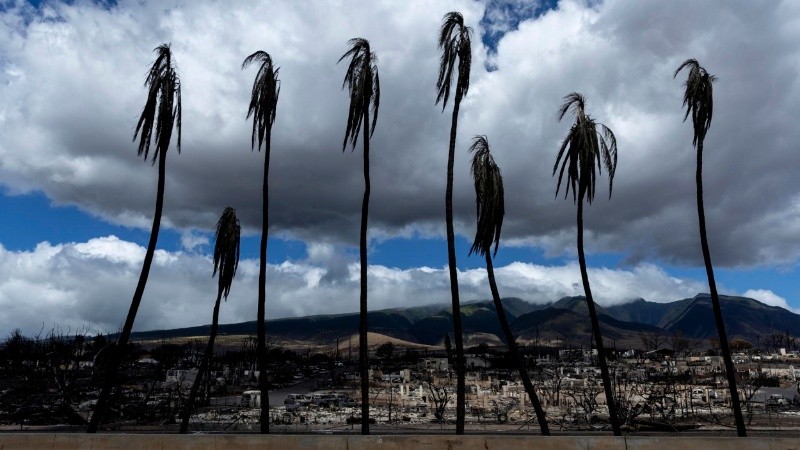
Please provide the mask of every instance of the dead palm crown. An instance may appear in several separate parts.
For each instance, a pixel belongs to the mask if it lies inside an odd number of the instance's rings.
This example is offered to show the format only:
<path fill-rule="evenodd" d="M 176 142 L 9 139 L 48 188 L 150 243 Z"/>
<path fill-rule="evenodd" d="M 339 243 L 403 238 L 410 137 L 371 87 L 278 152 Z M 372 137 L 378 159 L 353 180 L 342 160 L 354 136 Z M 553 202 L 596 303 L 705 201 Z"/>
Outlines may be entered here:
<path fill-rule="evenodd" d="M 473 177 L 476 196 L 477 229 L 474 241 L 469 251 L 469 255 L 474 253 L 484 256 L 491 251 L 491 246 L 495 246 L 494 252 L 495 256 L 499 245 L 500 236 L 505 212 L 504 207 L 504 194 L 502 177 L 500 171 L 491 154 L 488 142 L 485 136 L 476 136 L 468 151 L 473 154 L 470 170 Z"/>
<path fill-rule="evenodd" d="M 461 100 L 466 95 L 469 88 L 469 79 L 471 64 L 471 29 L 465 25 L 463 17 L 459 12 L 449 12 L 444 17 L 439 32 L 438 46 L 441 51 L 437 88 L 437 96 L 435 104 L 442 102 L 442 112 L 446 107 L 450 94 L 453 73 L 456 68 L 456 59 L 458 59 L 454 106 L 452 114 L 448 153 L 445 204 L 447 248 L 448 252 L 448 266 L 451 290 L 453 327 L 455 341 L 457 386 L 456 391 L 456 434 L 464 434 L 465 414 L 465 367 L 460 306 L 453 220 L 453 175 L 458 115 Z"/>
<path fill-rule="evenodd" d="M 697 150 L 696 185 L 698 216 L 702 250 L 709 286 L 713 311 L 720 341 L 720 345 L 726 369 L 726 373 L 738 436 L 746 437 L 746 427 L 742 413 L 738 391 L 736 385 L 736 371 L 732 359 L 715 280 L 708 242 L 703 201 L 702 163 L 703 159 L 704 140 L 711 123 L 713 112 L 713 83 L 717 78 L 710 74 L 694 59 L 687 59 L 674 71 L 674 78 L 684 69 L 689 70 L 684 92 L 683 105 L 686 109 L 684 121 L 691 115 L 693 128 L 693 144 Z"/>
<path fill-rule="evenodd" d="M 148 88 L 148 96 L 133 137 L 134 142 L 139 136 L 138 155 L 147 159 L 154 127 L 156 144 L 152 160 L 153 165 L 159 156 L 168 150 L 174 126 L 178 129 L 176 148 L 180 154 L 181 144 L 181 93 L 180 82 L 175 70 L 172 59 L 172 55 L 169 44 L 163 44 L 154 50 L 158 55 L 147 76 L 145 84 Z"/>
<path fill-rule="evenodd" d="M 575 203 L 579 200 L 577 195 L 586 195 L 586 200 L 591 204 L 594 198 L 595 190 L 595 183 L 598 172 L 602 172 L 602 167 L 605 166 L 609 179 L 609 198 L 613 187 L 613 180 L 617 162 L 617 145 L 615 137 L 612 131 L 602 123 L 596 123 L 585 111 L 585 98 L 580 94 L 574 92 L 564 97 L 564 102 L 558 111 L 557 117 L 560 122 L 569 113 L 575 118 L 575 122 L 561 145 L 553 171 L 553 176 L 558 172 L 558 180 L 556 196 L 559 192 L 565 170 L 567 174 L 565 197 L 567 196 L 571 187 Z"/>
<path fill-rule="evenodd" d="M 280 91 L 280 82 L 278 78 L 279 68 L 275 68 L 269 54 L 263 51 L 256 51 L 243 61 L 242 70 L 253 64 L 260 64 L 253 84 L 247 118 L 253 117 L 251 147 L 255 148 L 257 139 L 257 147 L 260 151 L 266 135 L 274 122 L 276 114 L 277 103 Z"/>
<path fill-rule="evenodd" d="M 473 155 L 471 166 L 471 173 L 473 177 L 476 196 L 477 229 L 474 241 L 468 254 L 476 253 L 485 257 L 488 278 L 497 315 L 513 360 L 516 365 L 527 394 L 535 410 L 542 434 L 549 435 L 549 428 L 545 418 L 545 414 L 526 369 L 524 361 L 517 346 L 500 297 L 494 274 L 491 251 L 491 246 L 495 246 L 494 253 L 497 253 L 505 210 L 504 205 L 504 192 L 502 175 L 490 152 L 489 145 L 486 136 L 475 136 L 469 150 Z"/>
<path fill-rule="evenodd" d="M 442 109 L 446 107 L 450 93 L 453 72 L 456 66 L 455 61 L 458 57 L 458 75 L 456 83 L 456 95 L 459 100 L 468 93 L 471 62 L 471 37 L 472 29 L 464 24 L 463 16 L 457 12 L 450 12 L 445 15 L 440 29 L 438 45 L 442 53 L 440 58 L 439 73 L 437 83 L 437 95 L 436 104 L 442 101 Z"/>
<path fill-rule="evenodd" d="M 573 195 L 573 200 L 577 205 L 577 246 L 581 276 L 593 331 L 612 428 L 615 435 L 621 435 L 615 400 L 605 356 L 604 346 L 598 317 L 591 292 L 583 247 L 583 206 L 585 198 L 590 205 L 594 198 L 597 175 L 605 168 L 609 177 L 609 198 L 613 187 L 613 179 L 617 162 L 617 144 L 613 132 L 601 123 L 597 123 L 585 112 L 585 99 L 580 93 L 571 93 L 564 98 L 564 102 L 559 109 L 557 114 L 559 122 L 570 112 L 575 120 L 559 150 L 552 174 L 558 173 L 556 196 L 558 195 L 565 171 L 567 175 L 565 194 L 566 198 L 571 188 Z"/>
<path fill-rule="evenodd" d="M 226 207 L 216 225 L 215 234 L 215 244 L 213 257 L 214 267 L 212 276 L 215 276 L 219 271 L 218 284 L 219 291 L 226 300 L 230 292 L 231 285 L 237 271 L 240 253 L 240 236 L 241 228 L 234 208 Z"/>
<path fill-rule="evenodd" d="M 684 118 L 684 122 L 691 113 L 694 132 L 693 143 L 695 146 L 704 139 L 707 132 L 710 127 L 713 111 L 713 83 L 716 79 L 716 77 L 708 73 L 704 68 L 700 66 L 698 61 L 694 59 L 687 59 L 678 67 L 674 73 L 674 79 L 685 68 L 689 68 L 689 73 L 685 86 L 683 104 L 686 108 L 686 112 Z"/>
<path fill-rule="evenodd" d="M 343 90 L 346 86 L 350 96 L 349 110 L 345 136 L 343 142 L 343 151 L 350 139 L 353 150 L 357 142 L 366 110 L 371 106 L 373 115 L 369 136 L 371 137 L 374 132 L 377 119 L 380 101 L 380 91 L 379 74 L 377 66 L 377 56 L 371 51 L 369 42 L 362 38 L 355 38 L 348 41 L 350 49 L 339 59 L 337 63 L 347 58 L 351 57 L 342 86 Z"/>

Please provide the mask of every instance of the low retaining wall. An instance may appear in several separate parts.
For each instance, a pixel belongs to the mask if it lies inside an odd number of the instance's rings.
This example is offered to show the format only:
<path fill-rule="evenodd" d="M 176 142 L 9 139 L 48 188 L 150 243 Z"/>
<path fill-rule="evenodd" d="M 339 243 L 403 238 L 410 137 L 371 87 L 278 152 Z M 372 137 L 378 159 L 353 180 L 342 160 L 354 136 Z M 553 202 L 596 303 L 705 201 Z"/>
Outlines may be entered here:
<path fill-rule="evenodd" d="M 454 450 L 599 449 L 685 450 L 698 448 L 703 450 L 732 449 L 800 449 L 800 440 L 796 437 L 756 437 L 746 438 L 724 437 L 629 437 L 598 436 L 594 437 L 570 436 L 503 436 L 481 435 L 456 436 L 450 435 L 374 435 L 370 436 L 348 435 L 184 435 L 140 434 L 94 434 L 34 433 L 2 433 L 0 437 L 0 450 L 112 450 L 157 449 L 167 450 L 200 449 L 228 450 L 251 449 L 293 450 L 297 449 L 348 450 L 380 449 L 385 450 Z"/>

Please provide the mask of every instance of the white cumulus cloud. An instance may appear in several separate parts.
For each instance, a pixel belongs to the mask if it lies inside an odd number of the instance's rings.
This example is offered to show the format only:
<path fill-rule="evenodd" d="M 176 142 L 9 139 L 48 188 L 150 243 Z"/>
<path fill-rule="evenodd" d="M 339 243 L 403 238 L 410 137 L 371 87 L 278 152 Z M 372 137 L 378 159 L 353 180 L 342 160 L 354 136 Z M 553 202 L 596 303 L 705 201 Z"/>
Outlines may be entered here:
<path fill-rule="evenodd" d="M 791 307 L 786 300 L 786 299 L 776 294 L 772 291 L 767 289 L 749 289 L 742 294 L 745 297 L 749 297 L 771 306 L 777 306 L 794 312 L 800 314 L 800 310 Z"/>
<path fill-rule="evenodd" d="M 44 242 L 31 251 L 10 251 L 0 247 L 0 330 L 19 328 L 29 334 L 55 326 L 75 329 L 86 327 L 93 331 L 117 331 L 124 321 L 146 249 L 138 245 L 109 236 L 81 242 L 54 245 Z M 312 255 L 327 254 L 324 262 L 311 258 L 268 266 L 267 287 L 267 318 L 358 311 L 359 286 L 358 263 L 337 251 L 313 249 Z M 206 254 L 157 250 L 135 326 L 136 330 L 175 328 L 209 323 L 216 292 L 216 279 L 212 279 L 212 262 Z M 690 297 L 704 290 L 704 283 L 672 277 L 655 266 L 644 264 L 628 269 L 590 268 L 590 277 L 596 301 L 602 305 L 622 303 L 641 297 L 649 301 L 664 302 Z M 401 269 L 372 264 L 369 268 L 369 306 L 371 310 L 433 304 L 450 305 L 448 269 L 424 267 Z M 564 296 L 583 295 L 579 269 L 575 262 L 557 267 L 515 262 L 495 269 L 501 295 L 540 304 L 550 303 Z M 256 312 L 258 260 L 241 260 L 229 299 L 221 307 L 221 323 L 230 323 L 254 320 Z M 461 298 L 465 301 L 491 298 L 484 269 L 468 269 L 459 272 Z M 767 290 L 752 290 L 743 294 L 785 308 L 786 301 Z"/>

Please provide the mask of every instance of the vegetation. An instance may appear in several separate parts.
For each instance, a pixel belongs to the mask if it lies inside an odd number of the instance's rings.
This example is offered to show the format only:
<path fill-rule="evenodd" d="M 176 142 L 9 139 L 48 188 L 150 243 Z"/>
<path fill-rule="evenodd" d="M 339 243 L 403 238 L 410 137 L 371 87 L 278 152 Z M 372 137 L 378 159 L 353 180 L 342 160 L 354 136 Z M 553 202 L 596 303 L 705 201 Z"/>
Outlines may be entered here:
<path fill-rule="evenodd" d="M 218 290 L 212 317 L 211 331 L 197 375 L 191 389 L 182 413 L 179 432 L 183 434 L 187 433 L 189 421 L 200 386 L 204 377 L 209 369 L 214 349 L 214 343 L 218 329 L 220 301 L 223 296 L 227 300 L 233 280 L 237 271 L 240 253 L 240 237 L 241 229 L 234 208 L 226 207 L 217 223 L 215 233 L 215 243 L 213 259 L 214 267 L 212 277 L 219 271 L 218 284 Z"/>
<path fill-rule="evenodd" d="M 685 85 L 683 104 L 686 109 L 684 122 L 691 113 L 693 129 L 693 143 L 697 151 L 696 182 L 697 205 L 701 243 L 704 263 L 708 280 L 715 320 L 725 364 L 727 378 L 738 436 L 746 437 L 746 428 L 736 385 L 736 373 L 732 359 L 715 280 L 707 237 L 703 199 L 702 165 L 704 139 L 711 123 L 713 112 L 713 84 L 715 77 L 711 75 L 694 59 L 687 59 L 675 71 L 674 78 L 684 69 L 688 69 L 689 73 Z"/>
<path fill-rule="evenodd" d="M 269 197 L 268 182 L 271 142 L 271 131 L 275 118 L 280 86 L 278 78 L 278 68 L 273 67 L 273 61 L 269 54 L 263 51 L 256 51 L 243 61 L 242 70 L 252 64 L 259 64 L 259 68 L 253 84 L 247 118 L 253 117 L 253 122 L 251 140 L 251 149 L 255 147 L 257 140 L 258 151 L 264 145 L 265 154 L 262 193 L 262 228 L 261 233 L 258 295 L 257 326 L 257 342 L 258 365 L 260 373 L 264 375 L 259 377 L 259 389 L 262 394 L 260 428 L 261 433 L 269 433 L 268 382 L 266 375 L 267 362 L 265 320 L 266 296 L 266 278 L 267 248 L 269 224 Z"/>
<path fill-rule="evenodd" d="M 151 233 L 139 279 L 124 326 L 118 340 L 117 349 L 126 348 L 145 289 L 157 242 L 162 213 L 166 173 L 166 157 L 173 131 L 177 127 L 177 150 L 180 154 L 181 138 L 181 99 L 180 82 L 174 67 L 172 54 L 169 44 L 163 44 L 155 49 L 157 56 L 146 77 L 145 85 L 148 89 L 148 96 L 134 133 L 134 142 L 139 136 L 138 155 L 147 160 L 152 138 L 156 141 L 151 164 L 158 162 L 158 179 L 156 203 Z M 112 359 L 93 415 L 87 428 L 87 433 L 96 433 L 107 408 L 115 382 L 122 355 L 120 349 Z"/>
<path fill-rule="evenodd" d="M 347 87 L 350 97 L 349 111 L 345 135 L 342 147 L 344 152 L 349 139 L 354 150 L 363 123 L 363 170 L 365 186 L 362 203 L 360 238 L 360 310 L 359 333 L 359 366 L 361 385 L 361 403 L 362 407 L 361 434 L 369 434 L 369 406 L 368 351 L 367 334 L 368 328 L 367 313 L 367 232 L 370 189 L 369 158 L 369 139 L 374 132 L 378 113 L 380 97 L 380 87 L 376 56 L 370 49 L 369 42 L 361 37 L 349 41 L 350 48 L 338 61 L 351 57 L 342 87 Z M 370 129 L 369 109 L 372 109 L 372 125 Z"/>
<path fill-rule="evenodd" d="M 520 353 L 504 310 L 495 279 L 493 267 L 491 247 L 494 243 L 494 255 L 497 253 L 505 210 L 504 203 L 504 191 L 501 173 L 491 154 L 488 142 L 485 136 L 476 136 L 469 150 L 473 155 L 471 169 L 476 195 L 477 228 L 474 241 L 469 254 L 476 253 L 485 257 L 489 284 L 498 318 L 512 358 L 516 365 L 527 394 L 535 410 L 542 434 L 546 436 L 550 434 L 545 414 L 526 368 L 524 359 Z"/>
<path fill-rule="evenodd" d="M 439 48 L 442 52 L 440 59 L 436 103 L 442 103 L 442 111 L 446 108 L 450 93 L 453 72 L 456 67 L 456 59 L 458 59 L 457 75 L 450 133 L 447 169 L 447 176 L 445 202 L 446 232 L 448 251 L 448 263 L 452 302 L 452 308 L 456 358 L 457 385 L 456 392 L 456 407 L 457 411 L 456 434 L 464 434 L 465 408 L 465 365 L 459 295 L 453 219 L 453 172 L 458 116 L 461 100 L 468 93 L 471 62 L 471 28 L 464 25 L 463 16 L 457 12 L 450 12 L 445 15 L 439 31 Z"/>
<path fill-rule="evenodd" d="M 557 115 L 560 122 L 568 112 L 576 119 L 561 146 L 553 170 L 554 177 L 558 172 L 557 196 L 566 170 L 567 177 L 565 187 L 565 198 L 572 189 L 573 200 L 577 205 L 577 247 L 582 280 L 594 336 L 609 413 L 614 435 L 622 435 L 617 413 L 617 409 L 607 363 L 605 350 L 598 317 L 589 282 L 583 247 L 583 204 L 585 199 L 590 205 L 594 199 L 596 175 L 605 167 L 609 178 L 609 198 L 611 194 L 617 161 L 617 147 L 616 138 L 611 130 L 601 123 L 597 123 L 585 112 L 585 99 L 581 94 L 573 92 L 565 97 Z"/>

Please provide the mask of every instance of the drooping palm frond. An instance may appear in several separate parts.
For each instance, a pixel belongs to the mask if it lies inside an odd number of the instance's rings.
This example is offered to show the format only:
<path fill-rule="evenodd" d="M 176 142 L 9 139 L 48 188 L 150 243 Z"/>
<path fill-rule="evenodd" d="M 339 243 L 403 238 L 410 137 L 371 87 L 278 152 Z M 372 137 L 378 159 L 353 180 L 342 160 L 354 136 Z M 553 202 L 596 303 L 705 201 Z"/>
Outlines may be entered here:
<path fill-rule="evenodd" d="M 490 252 L 493 244 L 495 256 L 498 248 L 504 215 L 504 192 L 502 175 L 490 152 L 490 148 L 486 136 L 475 136 L 469 150 L 473 155 L 471 166 L 471 173 L 473 177 L 476 196 L 477 229 L 474 241 L 468 254 L 476 253 L 484 256 Z"/>
<path fill-rule="evenodd" d="M 178 135 L 176 148 L 180 154 L 181 142 L 181 95 L 180 82 L 173 64 L 170 44 L 162 44 L 154 50 L 158 55 L 149 71 L 144 84 L 148 89 L 148 97 L 135 129 L 133 140 L 140 138 L 137 154 L 147 159 L 149 153 L 154 126 L 156 144 L 152 159 L 153 165 L 161 153 L 166 153 L 168 149 L 174 127 L 176 127 Z"/>
<path fill-rule="evenodd" d="M 455 60 L 458 56 L 458 77 L 456 83 L 456 93 L 459 98 L 466 96 L 469 88 L 469 79 L 471 64 L 471 37 L 472 29 L 464 25 L 463 16 L 457 12 L 450 12 L 445 15 L 440 29 L 438 46 L 443 51 L 440 59 L 439 74 L 437 82 L 437 98 L 435 104 L 442 102 L 443 110 L 446 106 L 450 93 L 453 71 L 455 67 Z"/>
<path fill-rule="evenodd" d="M 229 294 L 232 282 L 238 267 L 240 252 L 240 224 L 234 208 L 226 207 L 216 225 L 215 234 L 215 243 L 213 259 L 214 263 L 213 277 L 219 271 L 218 285 L 226 300 Z"/>
<path fill-rule="evenodd" d="M 350 48 L 336 63 L 340 62 L 349 56 L 351 59 L 342 86 L 342 90 L 346 86 L 350 95 L 350 103 L 345 136 L 343 142 L 343 152 L 346 146 L 349 139 L 354 150 L 361 129 L 363 116 L 366 110 L 371 106 L 373 114 L 370 135 L 371 136 L 374 132 L 378 114 L 380 99 L 380 90 L 379 75 L 377 65 L 377 56 L 371 51 L 369 42 L 362 38 L 355 38 L 348 41 Z"/>
<path fill-rule="evenodd" d="M 602 167 L 606 168 L 609 178 L 609 198 L 611 194 L 617 161 L 617 145 L 615 137 L 611 129 L 601 123 L 596 123 L 585 111 L 585 98 L 580 94 L 574 92 L 564 97 L 564 102 L 557 111 L 557 117 L 560 122 L 569 111 L 576 121 L 569 131 L 560 148 L 553 170 L 554 177 L 558 172 L 558 179 L 556 195 L 558 195 L 565 171 L 567 175 L 565 194 L 566 198 L 571 188 L 573 195 L 573 200 L 577 202 L 577 194 L 581 192 L 585 193 L 587 201 L 591 204 L 595 194 L 595 184 L 598 172 L 602 173 Z"/>
<path fill-rule="evenodd" d="M 273 67 L 273 62 L 269 54 L 263 51 L 256 51 L 245 59 L 242 64 L 242 70 L 254 63 L 260 63 L 260 65 L 253 84 L 247 118 L 253 117 L 253 123 L 251 141 L 251 147 L 256 149 L 256 137 L 257 139 L 259 152 L 263 143 L 267 130 L 270 129 L 275 120 L 277 104 L 280 90 L 280 81 L 278 77 L 279 68 Z"/>
<path fill-rule="evenodd" d="M 713 83 L 717 78 L 710 74 L 694 59 L 687 59 L 678 67 L 674 73 L 674 79 L 685 68 L 689 68 L 689 72 L 685 86 L 683 104 L 686 108 L 686 112 L 684 118 L 684 122 L 691 113 L 694 132 L 693 145 L 697 145 L 698 139 L 702 140 L 710 127 L 713 111 Z"/>

